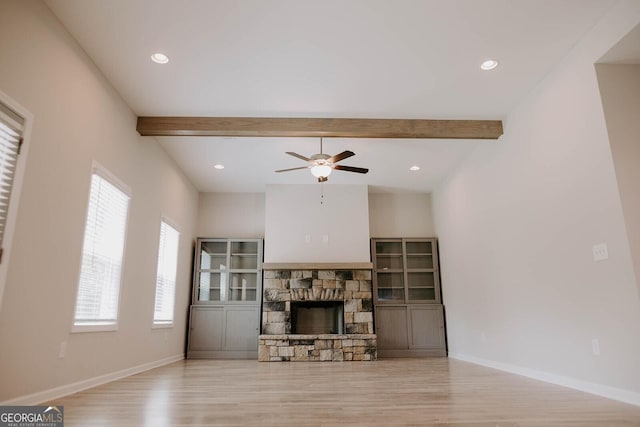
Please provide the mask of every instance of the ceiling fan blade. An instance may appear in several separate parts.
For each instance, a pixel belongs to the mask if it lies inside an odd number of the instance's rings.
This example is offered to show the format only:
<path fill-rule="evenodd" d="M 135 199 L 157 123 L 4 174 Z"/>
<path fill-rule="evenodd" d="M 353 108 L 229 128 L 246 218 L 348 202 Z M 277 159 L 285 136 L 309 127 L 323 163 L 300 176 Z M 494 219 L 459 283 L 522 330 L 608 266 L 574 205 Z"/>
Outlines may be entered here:
<path fill-rule="evenodd" d="M 310 161 L 310 159 L 306 157 L 301 155 L 294 152 L 287 152 L 285 153 L 294 157 L 296 157 L 305 161 Z"/>
<path fill-rule="evenodd" d="M 302 167 L 291 168 L 287 169 L 277 170 L 274 172 L 283 172 L 297 170 L 304 169 L 308 169 L 307 165 Z"/>
<path fill-rule="evenodd" d="M 336 163 L 342 160 L 355 155 L 356 154 L 351 151 L 347 150 L 335 155 L 327 160 L 328 162 L 332 163 Z"/>
<path fill-rule="evenodd" d="M 347 166 L 338 165 L 334 165 L 333 169 L 338 170 L 360 173 L 365 174 L 369 171 L 369 169 L 357 167 Z"/>

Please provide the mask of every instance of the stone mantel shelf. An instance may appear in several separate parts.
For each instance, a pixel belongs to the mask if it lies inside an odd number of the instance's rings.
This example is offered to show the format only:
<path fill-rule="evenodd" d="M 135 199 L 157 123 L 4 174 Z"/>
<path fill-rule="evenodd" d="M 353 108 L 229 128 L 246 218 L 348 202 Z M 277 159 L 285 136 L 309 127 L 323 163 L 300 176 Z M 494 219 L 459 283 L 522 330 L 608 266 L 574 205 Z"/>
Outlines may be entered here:
<path fill-rule="evenodd" d="M 341 340 L 350 339 L 376 339 L 378 335 L 374 334 L 287 334 L 283 335 L 260 335 L 258 339 L 273 340 L 311 340 L 322 339 L 326 340 L 331 339 L 337 339 Z"/>
<path fill-rule="evenodd" d="M 263 270 L 369 270 L 373 269 L 373 264 L 369 262 L 341 263 L 273 263 L 263 263 Z"/>

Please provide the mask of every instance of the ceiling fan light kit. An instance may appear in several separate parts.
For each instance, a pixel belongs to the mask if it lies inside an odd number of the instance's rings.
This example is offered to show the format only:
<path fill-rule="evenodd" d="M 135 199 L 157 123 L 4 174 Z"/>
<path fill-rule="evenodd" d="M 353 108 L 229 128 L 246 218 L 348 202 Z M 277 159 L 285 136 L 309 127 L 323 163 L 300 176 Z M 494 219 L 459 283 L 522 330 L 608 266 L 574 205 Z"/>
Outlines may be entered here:
<path fill-rule="evenodd" d="M 320 154 L 315 154 L 308 158 L 297 153 L 293 152 L 287 152 L 285 153 L 305 161 L 309 164 L 307 166 L 285 169 L 278 170 L 275 172 L 285 172 L 294 170 L 309 169 L 312 175 L 320 182 L 326 182 L 329 176 L 333 170 L 339 170 L 364 174 L 368 173 L 368 169 L 364 168 L 338 165 L 336 163 L 342 160 L 355 155 L 352 151 L 347 150 L 333 156 L 330 156 L 322 153 L 323 140 L 320 138 Z"/>
<path fill-rule="evenodd" d="M 332 169 L 329 165 L 325 164 L 316 164 L 310 168 L 311 173 L 314 177 L 319 178 L 323 177 L 326 178 L 331 174 L 332 170 Z"/>

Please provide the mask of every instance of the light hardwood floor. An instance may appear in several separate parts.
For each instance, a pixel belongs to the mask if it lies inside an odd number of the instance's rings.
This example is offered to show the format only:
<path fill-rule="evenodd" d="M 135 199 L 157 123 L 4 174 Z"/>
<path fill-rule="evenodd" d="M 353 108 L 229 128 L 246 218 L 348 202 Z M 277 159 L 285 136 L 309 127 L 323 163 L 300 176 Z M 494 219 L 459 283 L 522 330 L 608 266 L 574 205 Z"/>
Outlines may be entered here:
<path fill-rule="evenodd" d="M 480 427 L 489 426 L 640 426 L 640 408 L 558 386 L 447 358 L 425 359 L 387 359 L 374 362 L 315 363 L 259 363 L 255 361 L 209 360 L 191 360 L 178 362 L 50 402 L 64 406 L 65 426 L 269 426 L 334 426 L 349 425 L 368 426 L 415 425 Z"/>

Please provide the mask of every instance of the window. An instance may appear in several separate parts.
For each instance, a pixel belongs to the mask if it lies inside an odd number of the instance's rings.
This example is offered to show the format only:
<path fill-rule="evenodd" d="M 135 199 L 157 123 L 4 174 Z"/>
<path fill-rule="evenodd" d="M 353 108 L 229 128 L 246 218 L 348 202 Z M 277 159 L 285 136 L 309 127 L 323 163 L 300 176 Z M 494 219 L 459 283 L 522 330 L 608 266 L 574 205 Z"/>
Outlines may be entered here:
<path fill-rule="evenodd" d="M 164 218 L 161 222 L 156 284 L 155 304 L 154 313 L 154 325 L 172 325 L 174 317 L 174 306 L 178 255 L 179 233 L 175 228 L 169 225 Z"/>
<path fill-rule="evenodd" d="M 119 295 L 121 279 L 129 199 L 129 191 L 105 170 L 96 164 L 91 179 L 89 202 L 84 238 L 81 267 L 74 322 L 74 331 L 115 330 L 117 325 Z"/>
<path fill-rule="evenodd" d="M 15 175 L 17 160 L 22 140 L 22 135 L 24 124 L 24 119 L 7 106 L 0 102 L 0 263 L 2 256 L 2 244 L 8 217 L 10 199 Z"/>

